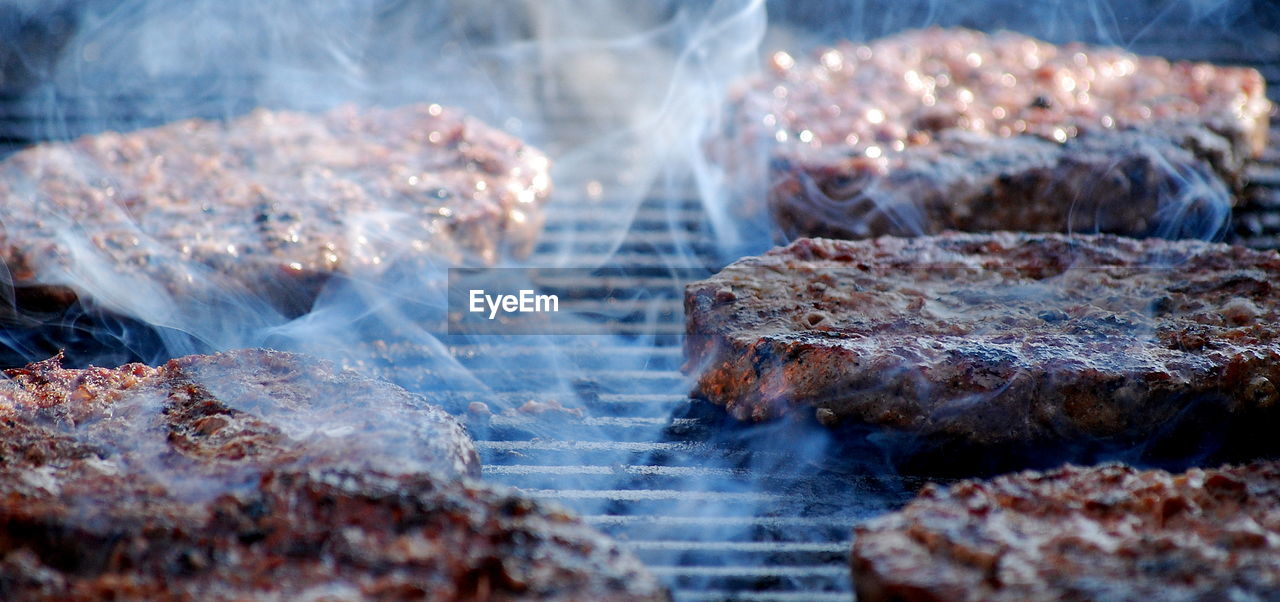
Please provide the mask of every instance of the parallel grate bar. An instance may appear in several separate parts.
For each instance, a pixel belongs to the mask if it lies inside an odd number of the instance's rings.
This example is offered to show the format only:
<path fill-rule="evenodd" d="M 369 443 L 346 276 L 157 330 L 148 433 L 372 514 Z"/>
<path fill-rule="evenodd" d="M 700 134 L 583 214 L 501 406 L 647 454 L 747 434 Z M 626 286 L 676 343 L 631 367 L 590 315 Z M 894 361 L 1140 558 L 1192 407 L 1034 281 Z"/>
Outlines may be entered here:
<path fill-rule="evenodd" d="M 679 294 L 662 304 L 667 313 L 657 320 L 669 336 L 651 345 L 628 345 L 625 340 L 583 338 L 583 344 L 561 350 L 559 358 L 576 366 L 580 376 L 568 377 L 543 369 L 546 351 L 536 343 L 524 345 L 473 340 L 448 344 L 448 354 L 493 391 L 430 390 L 430 400 L 465 416 L 469 403 L 487 403 L 497 414 L 469 424 L 478 441 L 487 479 L 524 489 L 533 495 L 581 511 L 586 522 L 617 538 L 670 585 L 677 600 L 848 601 L 852 592 L 847 563 L 851 529 L 857 523 L 905 501 L 923 481 L 866 475 L 838 475 L 843 488 L 822 489 L 826 475 L 815 476 L 787 458 L 694 440 L 679 433 L 700 425 L 701 420 L 678 417 L 689 408 L 688 381 L 679 371 L 683 358 L 678 335 L 683 329 Z M 718 269 L 715 242 L 708 234 L 705 211 L 692 186 L 678 185 L 635 203 L 568 190 L 548 206 L 548 223 L 529 265 L 624 266 L 637 274 L 622 284 L 630 290 L 665 289 L 667 271 L 678 268 Z M 1261 248 L 1280 247 L 1280 123 L 1271 132 L 1273 144 L 1248 172 L 1247 201 L 1235 210 L 1231 241 Z M 1280 100 L 1280 60 L 1258 61 L 1260 56 L 1280 56 L 1280 35 L 1248 48 L 1234 40 L 1203 40 L 1172 32 L 1154 32 L 1132 48 L 1136 52 L 1257 67 L 1267 77 L 1270 97 Z M 0 97 L 0 153 L 45 136 L 72 136 L 105 123 L 72 111 L 57 121 L 13 98 Z M 433 380 L 424 358 L 433 357 L 433 348 L 393 342 L 375 353 L 388 374 L 407 387 L 423 390 Z M 583 414 L 523 413 L 517 409 L 529 402 L 558 402 Z M 142 125 L 166 119 L 164 114 L 116 115 L 109 123 Z M 200 101 L 229 114 L 250 109 L 238 99 L 211 98 Z M 141 106 L 132 99 L 89 98 L 70 106 Z M 591 283 L 551 280 L 549 286 L 580 290 Z M 628 105 L 627 98 L 601 98 L 601 108 Z M 577 115 L 551 116 L 571 128 Z M 582 302 L 582 309 L 606 309 Z"/>
<path fill-rule="evenodd" d="M 852 541 L 848 540 L 826 543 L 758 542 L 718 542 L 655 540 L 657 541 L 628 541 L 623 544 L 634 551 L 658 550 L 671 551 L 722 551 L 784 553 L 797 553 L 806 552 L 848 554 Z"/>
<path fill-rule="evenodd" d="M 849 593 L 817 592 L 756 592 L 732 590 L 692 589 L 688 590 L 676 590 L 674 594 L 676 599 L 692 602 L 733 600 L 745 602 L 849 602 Z"/>

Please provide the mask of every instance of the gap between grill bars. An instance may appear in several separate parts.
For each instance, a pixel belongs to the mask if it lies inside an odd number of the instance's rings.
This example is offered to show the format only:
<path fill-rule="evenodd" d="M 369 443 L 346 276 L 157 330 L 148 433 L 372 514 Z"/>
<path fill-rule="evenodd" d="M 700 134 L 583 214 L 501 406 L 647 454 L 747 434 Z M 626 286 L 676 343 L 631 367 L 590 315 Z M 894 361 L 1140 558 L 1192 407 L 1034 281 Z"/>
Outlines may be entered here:
<path fill-rule="evenodd" d="M 569 417 L 558 433 L 581 436 L 560 439 L 540 437 L 530 427 L 536 418 L 496 415 L 478 437 L 487 479 L 521 488 L 532 495 L 579 510 L 589 523 L 618 539 L 651 567 L 681 600 L 848 600 L 851 591 L 846 558 L 854 524 L 904 502 L 920 481 L 888 482 L 879 475 L 831 474 L 798 478 L 786 469 L 785 457 L 769 464 L 777 470 L 741 467 L 755 451 L 709 443 L 696 433 L 709 428 L 690 406 L 687 379 L 680 373 L 682 320 L 677 311 L 661 323 L 669 334 L 644 347 L 616 344 L 586 345 L 566 353 L 595 368 L 573 377 L 570 387 L 579 402 L 595 410 L 584 417 Z M 674 252 L 691 252 L 711 266 L 714 243 L 706 232 L 702 210 L 691 191 L 680 198 L 649 198 L 636 212 L 629 232 L 619 245 L 599 228 L 609 200 L 556 203 L 532 265 L 552 262 L 566 249 L 576 265 L 610 264 L 640 269 L 662 269 Z M 495 360 L 521 378 L 502 379 L 494 392 L 436 391 L 456 409 L 470 402 L 500 398 L 505 406 L 565 398 L 560 375 L 519 371 L 520 365 L 544 352 L 538 345 L 491 345 L 474 342 L 449 346 L 448 353 L 483 379 L 494 375 Z M 1271 148 L 1251 170 L 1245 205 L 1237 208 L 1229 241 L 1261 248 L 1280 248 L 1280 128 L 1271 129 Z M 46 135 L 34 116 L 0 110 L 0 153 Z M 1188 46 L 1166 43 L 1136 51 L 1213 61 L 1230 60 L 1231 45 Z M 1273 99 L 1280 98 L 1280 62 L 1261 65 Z M 637 278 L 626 284 L 638 291 L 662 287 L 663 281 Z M 718 515 L 717 508 L 751 508 Z"/>
<path fill-rule="evenodd" d="M 636 436 L 653 431 L 654 424 L 668 424 L 678 432 L 693 427 L 699 419 L 678 417 L 691 404 L 685 394 L 689 383 L 680 373 L 681 351 L 676 337 L 650 348 L 619 346 L 584 349 L 581 354 L 596 356 L 600 365 L 633 365 L 637 357 L 645 358 L 648 369 L 615 371 L 605 367 L 584 377 L 593 394 L 582 399 L 599 413 L 583 420 L 592 440 L 492 439 L 480 441 L 486 478 L 521 488 L 538 497 L 584 511 L 589 522 L 613 536 L 648 563 L 681 600 L 836 600 L 850 597 L 847 557 L 853 525 L 883 509 L 903 502 L 919 483 L 908 483 L 897 493 L 878 486 L 871 474 L 827 489 L 796 481 L 783 471 L 770 474 L 736 472 L 723 468 L 723 456 L 747 451 L 715 448 L 677 437 L 649 442 Z M 610 258 L 609 265 L 651 267 L 664 265 L 662 254 L 680 248 L 710 250 L 697 200 L 651 199 L 638 210 L 630 232 Z M 1264 248 L 1280 248 L 1280 128 L 1271 131 L 1272 148 L 1251 171 L 1246 203 L 1237 209 L 1231 242 Z M 553 260 L 563 244 L 572 246 L 575 259 L 586 265 L 605 258 L 614 242 L 593 233 L 598 204 L 563 205 L 545 233 L 543 245 L 531 261 Z M 492 347 L 474 343 L 450 348 L 466 366 L 471 358 L 498 356 L 517 365 L 521 356 L 539 353 L 537 348 Z M 749 515 L 673 514 L 679 500 L 697 499 L 707 506 L 751 504 L 757 509 Z M 541 400 L 549 396 L 535 386 L 500 392 L 515 399 Z M 494 426 L 518 428 L 519 419 L 499 418 Z M 760 491 L 737 487 L 742 483 L 767 483 Z M 638 277 L 631 283 L 640 289 L 651 283 Z M 582 464 L 585 450 L 597 461 Z"/>

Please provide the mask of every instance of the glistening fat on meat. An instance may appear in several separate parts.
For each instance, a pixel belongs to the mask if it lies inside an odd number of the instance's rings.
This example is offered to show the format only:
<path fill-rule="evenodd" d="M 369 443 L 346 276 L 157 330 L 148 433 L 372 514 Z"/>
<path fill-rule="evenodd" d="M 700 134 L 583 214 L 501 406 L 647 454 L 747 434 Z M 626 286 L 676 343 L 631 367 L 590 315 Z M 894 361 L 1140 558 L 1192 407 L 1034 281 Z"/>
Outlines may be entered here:
<path fill-rule="evenodd" d="M 1264 78 L 1254 69 L 1167 60 L 1081 44 L 1055 45 L 1007 31 L 989 35 L 967 29 L 931 29 L 905 32 L 861 46 L 846 42 L 797 59 L 783 52 L 773 56 L 770 70 L 749 84 L 734 102 L 734 133 L 720 151 L 727 161 L 743 161 L 740 148 L 769 148 L 768 205 L 776 224 L 788 236 L 862 237 L 929 234 L 951 229 L 1090 232 L 1208 238 L 1223 228 L 1248 164 L 1265 146 L 1271 103 L 1266 99 Z"/>
<path fill-rule="evenodd" d="M 56 358 L 11 371 L 0 385 L 0 579 L 0 599 L 386 599 L 667 599 L 663 589 L 635 558 L 564 510 L 470 479 L 480 471 L 475 447 L 461 426 L 440 409 L 398 387 L 298 355 L 270 351 L 250 350 L 176 359 L 156 368 L 135 363 L 117 368 L 63 369 Z"/>
<path fill-rule="evenodd" d="M 205 288 L 243 290 L 291 313 L 305 312 L 322 284 L 334 273 L 372 278 L 397 261 L 493 264 L 505 253 L 520 257 L 530 252 L 543 224 L 542 207 L 550 190 L 548 158 L 537 149 L 456 110 L 421 103 L 391 109 L 344 106 L 319 114 L 259 109 L 226 122 L 188 120 L 126 133 L 105 132 L 66 143 L 49 142 L 26 149 L 0 162 L 0 222 L 5 225 L 0 254 L 18 287 L 60 288 L 83 294 L 88 272 L 117 271 L 122 279 L 143 279 L 176 296 L 199 294 Z"/>
<path fill-rule="evenodd" d="M 791 414 L 814 417 L 828 425 L 867 424 L 892 432 L 980 446 L 1014 444 L 1040 447 L 1101 440 L 1138 441 L 1202 412 L 1228 425 L 1269 428 L 1280 423 L 1280 294 L 1280 254 L 1198 241 L 1139 240 L 1113 236 L 1006 233 L 947 235 L 855 241 L 803 239 L 760 256 L 739 260 L 712 277 L 686 287 L 686 369 L 697 377 L 693 395 L 720 405 L 742 420 L 765 420 Z"/>
<path fill-rule="evenodd" d="M 1274 502 L 1280 495 L 1280 467 L 1273 461 L 1248 465 L 1190 470 L 1182 474 L 1112 465 L 1013 474 L 985 481 L 965 481 L 947 488 L 930 485 L 902 510 L 870 520 L 856 529 L 851 562 L 858 599 L 866 602 L 932 600 L 1046 600 L 1050 599 L 1145 600 L 1273 599 L 1280 585 L 1280 511 Z"/>

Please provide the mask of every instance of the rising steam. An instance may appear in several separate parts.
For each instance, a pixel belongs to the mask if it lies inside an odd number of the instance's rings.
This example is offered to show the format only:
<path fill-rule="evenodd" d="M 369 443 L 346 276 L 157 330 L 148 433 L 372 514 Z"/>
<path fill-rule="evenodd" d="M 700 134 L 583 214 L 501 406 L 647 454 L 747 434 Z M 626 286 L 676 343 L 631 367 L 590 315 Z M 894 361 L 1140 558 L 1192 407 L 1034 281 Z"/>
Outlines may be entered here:
<path fill-rule="evenodd" d="M 7 48 L 31 83 L 23 108 L 37 119 L 36 138 L 67 139 L 86 132 L 135 129 L 192 117 L 231 119 L 257 107 L 317 111 L 343 104 L 391 106 L 424 101 L 458 107 L 548 153 L 555 193 L 546 206 L 551 230 L 531 264 L 592 267 L 610 263 L 644 204 L 669 216 L 674 245 L 652 250 L 657 273 L 702 275 L 741 255 L 761 252 L 773 245 L 769 224 L 742 207 L 762 204 L 769 190 L 770 139 L 725 148 L 724 135 L 735 127 L 727 103 L 760 68 L 761 56 L 784 49 L 796 55 L 840 39 L 865 41 L 903 30 L 935 25 L 1017 30 L 1052 42 L 1081 41 L 1133 47 L 1190 23 L 1241 32 L 1247 3 L 1218 0 L 1160 3 L 1114 1 L 986 2 L 790 2 L 731 0 L 637 2 L 557 0 L 423 2 L 346 0 L 333 2 L 222 0 L 61 3 L 55 10 L 24 0 L 4 7 L 21 16 L 57 11 L 76 24 L 74 37 L 56 40 L 57 61 L 23 49 Z M 685 536 L 751 541 L 783 495 L 840 493 L 852 509 L 835 526 L 812 521 L 779 528 L 782 538 L 838 528 L 897 502 L 906 489 L 866 433 L 858 433 L 859 454 L 814 421 L 779 423 L 743 430 L 698 404 L 673 418 L 612 416 L 604 401 L 631 394 L 636 382 L 594 378 L 602 372 L 641 376 L 676 369 L 663 353 L 663 336 L 551 336 L 444 338 L 446 262 L 405 262 L 377 275 L 350 274 L 330 280 L 306 313 L 289 316 L 203 266 L 184 266 L 203 285 L 198 296 L 182 296 L 116 265 L 93 249 L 82 223 L 53 214 L 72 267 L 50 279 L 80 291 L 89 312 L 123 316 L 119 329 L 148 329 L 154 336 L 104 331 L 103 340 L 154 342 L 141 358 L 153 362 L 178 355 L 260 346 L 303 351 L 391 379 L 460 415 L 471 411 L 475 433 L 509 440 L 512 455 L 573 440 L 582 472 L 558 471 L 550 488 L 586 492 L 573 500 L 587 514 L 614 514 L 620 502 L 589 497 L 602 479 L 617 490 L 668 478 L 675 493 L 640 495 L 630 502 L 655 506 L 672 518 L 652 528 L 680 531 L 682 519 L 713 518 L 719 528 Z M 1217 236 L 1226 217 L 1221 205 L 1203 201 L 1224 193 L 1198 172 L 1182 172 L 1168 217 L 1172 235 Z M 686 199 L 704 208 L 712 250 L 696 250 L 675 218 Z M 637 441 L 662 442 L 656 457 L 638 457 L 610 448 L 617 424 L 644 424 L 630 433 Z M 699 556 L 677 548 L 651 551 L 656 564 L 677 565 Z M 635 296 L 657 307 L 681 292 L 677 281 L 652 296 Z M 691 383 L 676 378 L 666 393 L 683 401 Z M 48 350 L 10 341 L 30 361 Z M 920 217 L 900 207 L 890 217 L 908 226 Z M 306 432 L 333 428 L 318 411 Z M 464 363 L 454 349 L 490 348 Z M 517 474 L 520 466 L 498 466 L 489 474 Z M 833 449 L 846 455 L 833 464 Z"/>

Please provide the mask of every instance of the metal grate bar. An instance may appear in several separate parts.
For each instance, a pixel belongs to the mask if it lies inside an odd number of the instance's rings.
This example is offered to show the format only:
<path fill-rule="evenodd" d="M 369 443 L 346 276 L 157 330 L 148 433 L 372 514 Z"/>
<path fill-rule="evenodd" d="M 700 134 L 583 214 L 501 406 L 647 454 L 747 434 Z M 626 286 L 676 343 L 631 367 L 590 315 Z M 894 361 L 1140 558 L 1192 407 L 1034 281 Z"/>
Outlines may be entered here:
<path fill-rule="evenodd" d="M 746 592 L 735 590 L 694 589 L 692 590 L 676 590 L 674 594 L 676 599 L 692 602 L 734 600 L 745 602 L 767 601 L 778 602 L 849 602 L 849 593 L 817 592 Z"/>
<path fill-rule="evenodd" d="M 469 417 L 482 456 L 484 477 L 580 511 L 586 521 L 628 546 L 672 587 L 677 600 L 848 601 L 851 591 L 847 563 L 850 529 L 858 522 L 904 502 L 924 481 L 883 476 L 814 473 L 784 454 L 700 439 L 696 433 L 720 428 L 700 418 L 689 418 L 688 379 L 680 374 L 681 299 L 678 294 L 660 303 L 666 315 L 658 322 L 668 335 L 653 344 L 630 346 L 620 339 L 583 337 L 581 344 L 558 351 L 558 358 L 578 369 L 569 377 L 541 368 L 548 350 L 538 345 L 476 339 L 450 342 L 447 354 L 492 390 L 439 389 L 430 366 L 437 349 L 408 342 L 378 343 L 367 370 L 429 394 L 430 400 L 466 417 L 469 403 L 484 402 L 499 413 L 487 418 Z M 718 267 L 702 204 L 691 186 L 676 186 L 638 203 L 572 190 L 558 195 L 530 265 L 554 265 L 561 259 L 578 266 L 624 266 L 629 277 L 606 284 L 649 293 L 666 291 L 668 270 L 694 265 L 709 271 Z M 163 111 L 90 119 L 114 106 L 142 106 L 130 99 L 85 99 L 57 119 L 17 99 L 0 97 L 0 153 L 37 138 L 74 136 L 108 124 L 145 125 L 166 119 Z M 1280 248 L 1280 144 L 1274 144 L 1249 171 L 1245 203 L 1236 210 L 1231 241 L 1262 248 Z M 1280 61 L 1260 61 L 1258 57 L 1280 56 L 1280 35 L 1246 48 L 1230 40 L 1202 40 L 1154 31 L 1133 48 L 1134 52 L 1257 67 L 1265 74 L 1272 99 L 1280 99 Z M 201 105 L 210 115 L 239 113 L 250 109 L 235 99 L 213 98 Z M 583 414 L 522 412 L 518 408 L 527 402 L 561 402 Z M 551 279 L 546 286 L 588 292 L 607 283 Z M 628 106 L 630 99 L 611 98 L 593 107 L 606 119 L 609 106 Z M 551 116 L 571 126 L 578 115 Z M 631 224 L 622 233 L 618 221 L 629 215 Z M 606 309 L 575 300 L 583 310 Z M 610 173 L 615 166 L 601 164 L 598 173 Z M 1272 141 L 1280 142 L 1279 126 L 1271 131 Z"/>
<path fill-rule="evenodd" d="M 671 417 L 688 404 L 683 392 L 687 382 L 676 370 L 682 358 L 674 343 L 644 354 L 613 346 L 600 354 L 618 360 L 601 362 L 605 367 L 576 382 L 611 393 L 580 399 L 603 416 L 627 407 L 651 405 L 659 410 L 645 414 L 626 414 L 636 420 L 590 422 L 590 426 L 607 430 L 612 441 L 595 441 L 596 434 L 583 434 L 576 441 L 541 438 L 484 442 L 485 476 L 585 512 L 587 521 L 624 542 L 673 587 L 677 599 L 809 600 L 848 599 L 847 538 L 852 526 L 865 517 L 904 501 L 920 486 L 920 482 L 876 483 L 874 478 L 850 485 L 865 497 L 788 493 L 811 483 L 812 477 L 751 469 L 733 470 L 722 467 L 750 459 L 750 452 L 685 441 L 635 441 L 621 431 L 643 433 L 669 419 L 670 427 L 692 427 L 697 420 Z M 581 214 L 550 229 L 534 260 L 557 257 L 556 250 L 572 247 L 576 263 L 663 268 L 677 263 L 654 253 L 708 247 L 696 245 L 701 229 L 693 202 L 669 214 L 658 199 L 637 211 L 631 232 L 615 253 L 606 253 L 613 243 L 610 232 L 583 235 L 578 227 L 591 228 L 603 222 L 592 221 L 599 207 L 584 206 Z M 1250 224 L 1252 234 L 1238 227 L 1236 240 L 1256 246 L 1280 248 L 1280 153 L 1273 148 L 1250 172 L 1249 201 L 1237 211 L 1236 224 Z M 641 371 L 608 369 L 642 356 L 656 363 Z M 752 506 L 748 515 L 708 516 L 715 507 Z M 642 289 L 660 284 L 663 280 L 636 278 L 631 284 Z M 496 350 L 507 357 L 523 357 L 536 351 Z M 504 426 L 523 427 L 537 420 L 500 421 Z M 554 285 L 570 290 L 583 283 L 553 280 Z M 670 235 L 667 215 L 677 215 L 678 229 Z M 488 353 L 473 345 L 465 352 L 481 358 Z M 582 465 L 583 450 L 592 452 L 595 463 Z M 578 207 L 561 207 L 568 216 Z M 533 391 L 509 392 L 517 397 Z M 581 226 L 569 225 L 580 217 Z"/>

